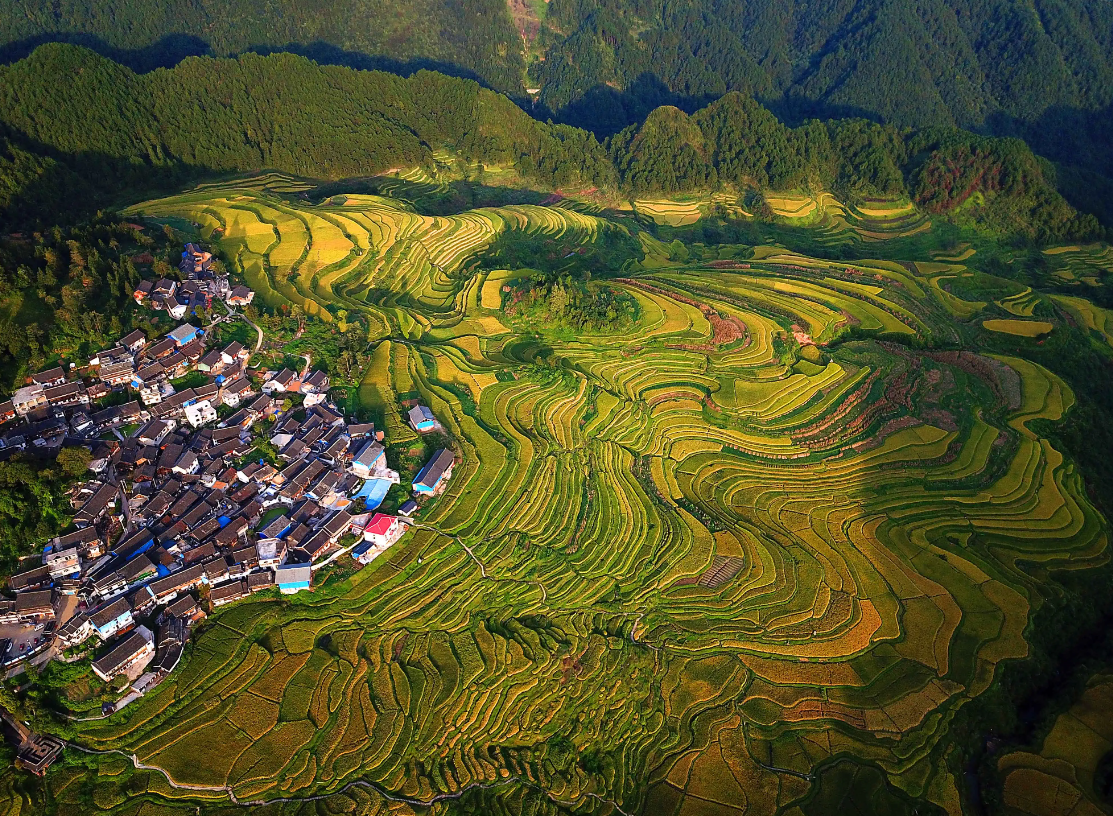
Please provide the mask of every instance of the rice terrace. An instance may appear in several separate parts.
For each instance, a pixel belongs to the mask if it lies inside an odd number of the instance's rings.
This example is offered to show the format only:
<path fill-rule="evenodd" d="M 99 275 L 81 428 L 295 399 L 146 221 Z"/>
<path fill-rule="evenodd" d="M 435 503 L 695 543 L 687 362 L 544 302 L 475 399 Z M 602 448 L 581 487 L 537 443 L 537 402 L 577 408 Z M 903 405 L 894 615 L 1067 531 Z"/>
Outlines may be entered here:
<path fill-rule="evenodd" d="M 82 801 L 118 813 L 232 813 L 253 802 L 261 813 L 495 813 L 706 814 L 961 813 L 964 778 L 953 731 L 1011 660 L 1029 655 L 1029 626 L 1051 593 L 1048 574 L 1084 574 L 1107 563 L 1107 528 L 1060 436 L 1077 398 L 1046 358 L 1047 343 L 1082 343 L 1109 354 L 1113 320 L 1087 293 L 1110 282 L 1102 249 L 1076 246 L 1043 256 L 1051 286 L 1023 285 L 978 265 L 988 246 L 943 241 L 931 217 L 904 200 L 842 204 L 826 193 L 770 200 L 777 221 L 759 240 L 710 243 L 697 230 L 716 211 L 747 216 L 744 200 L 648 200 L 612 208 L 585 195 L 456 209 L 429 207 L 445 190 L 419 174 L 383 180 L 374 191 L 317 193 L 314 183 L 275 174 L 215 183 L 133 206 L 126 216 L 181 231 L 213 248 L 271 310 L 297 309 L 339 331 L 366 334 L 371 360 L 350 403 L 384 425 L 389 443 L 405 449 L 416 437 L 403 420 L 409 403 L 431 407 L 458 460 L 446 493 L 424 506 L 408 535 L 369 567 L 325 578 L 311 594 L 250 597 L 213 613 L 167 680 L 120 713 L 73 725 L 76 758 L 47 777 L 50 796 L 64 814 L 82 812 Z M 1028 814 L 1083 812 L 1037 806 L 1038 775 L 1060 777 L 1079 802 L 1087 786 L 1051 763 L 1049 750 L 1002 759 L 1006 800 Z M 12 788 L 10 815 L 32 806 Z M 1109 701 L 1108 679 L 1085 697 Z"/>

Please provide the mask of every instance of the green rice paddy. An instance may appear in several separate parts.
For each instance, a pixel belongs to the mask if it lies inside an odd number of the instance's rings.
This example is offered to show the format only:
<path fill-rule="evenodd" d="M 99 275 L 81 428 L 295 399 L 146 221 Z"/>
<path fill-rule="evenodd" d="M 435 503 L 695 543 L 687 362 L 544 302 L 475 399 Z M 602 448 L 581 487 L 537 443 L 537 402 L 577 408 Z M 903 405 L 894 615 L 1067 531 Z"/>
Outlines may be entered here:
<path fill-rule="evenodd" d="M 962 783 L 947 760 L 950 724 L 961 708 L 989 688 L 1002 661 L 1027 655 L 1025 630 L 1041 596 L 1022 563 L 1077 570 L 1106 560 L 1106 528 L 1069 457 L 1032 428 L 1064 419 L 1075 399 L 1062 379 L 1022 357 L 978 352 L 985 309 L 1002 309 L 1000 323 L 1029 323 L 1029 293 L 973 304 L 944 286 L 957 257 L 921 268 L 884 261 L 829 262 L 761 246 L 730 262 L 678 261 L 633 223 L 558 206 L 514 205 L 429 217 L 388 196 L 338 195 L 315 206 L 288 196 L 299 182 L 272 178 L 268 186 L 228 183 L 138 205 L 135 215 L 192 221 L 272 307 L 292 303 L 327 321 L 337 307 L 367 317 L 372 355 L 358 395 L 385 420 L 391 441 L 405 440 L 397 395 L 417 393 L 454 439 L 460 459 L 446 493 L 422 511 L 421 524 L 383 559 L 290 600 L 258 596 L 219 611 L 196 636 L 176 674 L 122 713 L 79 727 L 76 741 L 95 750 L 119 749 L 194 789 L 173 789 L 160 774 L 106 759 L 97 792 L 106 810 L 185 813 L 237 800 L 276 801 L 266 812 L 399 812 L 553 813 L 812 814 L 841 778 L 865 780 L 876 802 L 923 800 L 959 813 Z M 475 263 L 501 236 L 590 244 L 630 231 L 646 250 L 645 260 L 595 275 L 637 300 L 637 327 L 589 338 L 514 329 L 499 309 L 501 285 L 516 273 Z M 784 217 L 811 218 L 835 240 L 862 243 L 932 227 L 900 201 L 845 207 L 829 197 L 768 201 Z M 88 785 L 85 767 L 67 765 L 49 778 L 59 802 Z M 1106 318 L 1072 299 L 1062 304 L 1108 338 Z M 689 208 L 642 203 L 647 217 L 689 219 Z"/>

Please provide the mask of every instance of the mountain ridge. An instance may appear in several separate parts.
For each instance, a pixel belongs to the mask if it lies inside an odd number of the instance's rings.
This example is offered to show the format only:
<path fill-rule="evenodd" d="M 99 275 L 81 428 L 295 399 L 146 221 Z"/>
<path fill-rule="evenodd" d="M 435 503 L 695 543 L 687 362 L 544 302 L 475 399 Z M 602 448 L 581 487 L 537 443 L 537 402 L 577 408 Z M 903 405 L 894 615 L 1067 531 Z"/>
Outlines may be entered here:
<path fill-rule="evenodd" d="M 791 129 L 751 97 L 731 93 L 692 116 L 667 107 L 602 144 L 589 131 L 535 120 L 508 99 L 473 82 L 422 71 L 408 77 L 317 64 L 299 55 L 247 55 L 234 59 L 192 56 L 173 68 L 139 74 L 81 47 L 49 43 L 15 65 L 0 67 L 0 124 L 8 138 L 0 205 L 12 215 L 34 216 L 34 202 L 53 216 L 74 176 L 85 180 L 79 203 L 87 209 L 110 205 L 118 193 L 170 187 L 218 174 L 251 172 L 266 168 L 317 179 L 369 176 L 397 167 L 434 166 L 436 150 L 449 149 L 464 162 L 505 166 L 552 189 L 571 184 L 601 188 L 619 196 L 718 188 L 833 189 L 849 196 L 878 194 L 929 197 L 933 190 L 922 191 L 920 170 L 933 156 L 959 179 L 972 159 L 989 163 L 997 181 L 977 188 L 986 193 L 1010 192 L 989 202 L 987 213 L 1020 208 L 1008 218 L 989 218 L 990 228 L 1044 240 L 1093 234 L 1099 229 L 1093 218 L 1080 216 L 1054 191 L 1054 173 L 1021 143 L 989 139 L 955 130 L 906 131 L 861 120 L 814 121 Z M 962 205 L 970 194 L 937 198 L 939 213 Z M 707 146 L 702 155 L 670 134 L 670 127 Z"/>

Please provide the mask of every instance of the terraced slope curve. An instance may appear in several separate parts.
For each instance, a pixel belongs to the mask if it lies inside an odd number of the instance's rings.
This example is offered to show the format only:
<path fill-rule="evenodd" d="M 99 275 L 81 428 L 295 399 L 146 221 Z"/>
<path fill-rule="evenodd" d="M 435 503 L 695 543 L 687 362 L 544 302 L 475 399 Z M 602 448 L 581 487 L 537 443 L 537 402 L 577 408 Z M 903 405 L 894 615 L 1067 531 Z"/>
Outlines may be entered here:
<path fill-rule="evenodd" d="M 889 263 L 831 264 L 766 247 L 748 261 L 683 264 L 648 257 L 608 281 L 638 302 L 638 325 L 621 333 L 583 335 L 519 329 L 501 310 L 503 286 L 519 272 L 482 270 L 467 263 L 508 233 L 589 243 L 628 225 L 553 207 L 505 207 L 430 219 L 386 198 L 352 196 L 312 206 L 244 187 L 213 187 L 136 208 L 158 219 L 195 222 L 273 303 L 291 301 L 328 320 L 330 309 L 360 310 L 376 322 L 365 394 L 387 405 L 392 439 L 404 438 L 395 395 L 416 393 L 445 424 L 462 457 L 449 486 L 390 560 L 289 601 L 248 599 L 216 615 L 173 678 L 120 715 L 80 727 L 79 740 L 92 749 L 120 749 L 195 790 L 175 790 L 154 770 L 137 796 L 161 807 L 199 801 L 293 799 L 275 809 L 385 812 L 430 803 L 435 811 L 629 813 L 811 813 L 825 770 L 833 760 L 863 762 L 892 796 L 925 798 L 949 813 L 960 813 L 959 787 L 944 762 L 949 724 L 960 707 L 987 689 L 1001 660 L 1026 655 L 1025 626 L 1039 597 L 1026 564 L 1081 568 L 1105 560 L 1106 533 L 1071 462 L 1032 427 L 1035 420 L 1059 421 L 1072 406 L 1072 391 L 1052 373 L 1022 358 L 929 348 L 938 341 L 956 349 L 977 325 L 959 322 L 932 276 Z"/>

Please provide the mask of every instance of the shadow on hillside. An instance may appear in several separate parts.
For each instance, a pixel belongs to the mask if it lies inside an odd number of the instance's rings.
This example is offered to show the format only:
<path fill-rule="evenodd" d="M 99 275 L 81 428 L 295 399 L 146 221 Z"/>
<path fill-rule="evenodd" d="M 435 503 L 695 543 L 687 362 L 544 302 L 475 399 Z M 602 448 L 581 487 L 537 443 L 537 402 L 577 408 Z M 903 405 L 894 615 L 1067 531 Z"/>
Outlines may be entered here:
<path fill-rule="evenodd" d="M 5 138 L 17 149 L 35 154 L 43 160 L 35 172 L 24 178 L 0 211 L 0 234 L 73 222 L 94 215 L 100 211 L 179 191 L 185 186 L 228 175 L 208 167 L 179 162 L 163 165 L 139 163 L 102 153 L 64 153 L 24 135 L 6 130 L 0 126 L 0 154 Z"/>
<path fill-rule="evenodd" d="M 1059 164 L 1056 182 L 1057 189 L 1070 204 L 1083 211 L 1093 213 L 1107 225 L 1113 225 L 1113 104 L 1100 110 L 1092 111 L 1060 106 L 1049 108 L 1033 123 L 1000 113 L 993 115 L 986 123 L 984 130 L 992 135 L 1017 137 L 1025 140 L 1035 153 Z"/>
<path fill-rule="evenodd" d="M 361 70 L 376 70 L 407 77 L 423 70 L 435 71 L 450 76 L 474 81 L 486 88 L 492 87 L 487 81 L 473 70 L 455 63 L 423 58 L 400 60 L 386 56 L 366 54 L 362 52 L 347 50 L 323 41 L 315 41 L 308 43 L 288 43 L 282 46 L 253 46 L 244 53 L 256 53 L 264 56 L 281 53 L 290 53 L 306 57 L 321 65 L 341 66 Z"/>
<path fill-rule="evenodd" d="M 521 204 L 538 204 L 550 197 L 549 193 L 523 188 L 488 185 L 480 181 L 460 180 L 447 183 L 439 189 L 432 184 L 382 176 L 361 178 L 351 178 L 323 184 L 305 194 L 312 202 L 318 203 L 331 197 L 345 194 L 360 195 L 381 195 L 408 203 L 420 214 L 430 216 L 448 216 L 481 207 Z"/>
<path fill-rule="evenodd" d="M 640 123 L 654 109 L 663 105 L 674 106 L 690 114 L 714 100 L 713 96 L 693 96 L 675 93 L 655 74 L 644 73 L 622 91 L 607 85 L 597 85 L 567 105 L 553 112 L 541 102 L 531 111 L 538 119 L 550 116 L 556 121 L 591 131 L 601 140 L 633 124 Z"/>
<path fill-rule="evenodd" d="M 196 36 L 184 34 L 171 34 L 148 46 L 137 49 L 122 49 L 111 45 L 96 35 L 77 32 L 53 32 L 12 42 L 0 47 L 0 65 L 16 62 L 30 55 L 39 46 L 49 43 L 64 43 L 82 46 L 128 67 L 137 72 L 144 73 L 160 68 L 169 68 L 192 56 L 213 56 L 211 48 L 205 41 Z"/>
<path fill-rule="evenodd" d="M 551 116 L 554 120 L 592 131 L 598 139 L 603 139 L 631 125 L 641 123 L 652 110 L 663 105 L 671 105 L 691 114 L 720 98 L 716 95 L 687 95 L 674 92 L 656 74 L 644 73 L 622 91 L 606 85 L 597 85 L 567 105 L 554 112 L 540 103 L 531 111 L 537 119 Z M 796 96 L 788 98 L 755 96 L 755 98 L 788 125 L 796 125 L 809 119 L 830 119 L 857 118 L 880 122 L 880 117 L 871 111 L 849 106 L 832 104 Z"/>
<path fill-rule="evenodd" d="M 26 58 L 39 46 L 49 43 L 63 43 L 82 46 L 142 74 L 160 68 L 169 68 L 192 56 L 217 56 L 208 42 L 197 36 L 186 34 L 170 34 L 148 46 L 136 49 L 117 48 L 96 35 L 80 32 L 52 32 L 12 42 L 0 47 L 0 64 L 10 64 Z M 450 76 L 474 81 L 486 88 L 494 88 L 491 83 L 471 69 L 452 62 L 423 58 L 405 60 L 344 49 L 323 41 L 288 43 L 284 45 L 254 45 L 230 57 L 251 53 L 267 56 L 272 54 L 289 53 L 305 57 L 321 65 L 346 67 L 361 70 L 378 70 L 406 77 L 423 70 L 435 71 Z M 529 107 L 529 99 L 511 97 Z"/>

